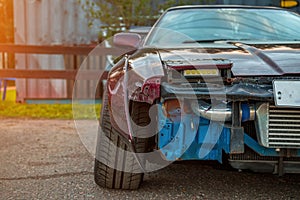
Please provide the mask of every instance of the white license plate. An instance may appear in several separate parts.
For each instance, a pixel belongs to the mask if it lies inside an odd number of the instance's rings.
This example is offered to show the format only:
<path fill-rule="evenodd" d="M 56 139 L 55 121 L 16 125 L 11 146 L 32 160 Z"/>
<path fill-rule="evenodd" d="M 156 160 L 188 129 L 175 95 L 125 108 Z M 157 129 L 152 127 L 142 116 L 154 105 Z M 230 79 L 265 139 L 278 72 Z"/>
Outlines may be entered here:
<path fill-rule="evenodd" d="M 277 80 L 274 80 L 273 83 L 273 89 L 274 93 L 275 105 L 281 107 L 279 106 L 285 107 L 283 106 L 300 107 L 300 81 Z"/>

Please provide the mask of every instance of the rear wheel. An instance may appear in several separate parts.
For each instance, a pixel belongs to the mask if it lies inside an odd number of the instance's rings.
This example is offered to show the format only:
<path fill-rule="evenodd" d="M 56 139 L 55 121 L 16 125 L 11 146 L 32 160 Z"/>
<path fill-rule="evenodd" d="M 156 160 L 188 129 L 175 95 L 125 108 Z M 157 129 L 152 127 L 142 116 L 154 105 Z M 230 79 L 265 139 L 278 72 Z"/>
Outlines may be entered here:
<path fill-rule="evenodd" d="M 126 142 L 120 134 L 111 124 L 107 99 L 103 101 L 100 124 L 101 128 L 99 131 L 97 141 L 96 156 L 94 170 L 94 175 L 95 181 L 99 186 L 116 189 L 138 189 L 143 180 L 143 175 L 141 167 L 134 154 L 130 144 Z M 148 114 L 145 110 L 149 109 L 150 105 L 138 103 L 136 104 L 132 104 L 131 108 L 132 112 L 132 118 L 135 123 L 141 126 L 146 126 L 150 121 Z M 139 138 L 135 137 L 135 150 L 139 153 L 147 152 L 149 145 L 149 138 Z M 135 130 L 135 134 L 139 135 L 139 130 Z M 143 133 L 145 130 L 141 129 Z"/>

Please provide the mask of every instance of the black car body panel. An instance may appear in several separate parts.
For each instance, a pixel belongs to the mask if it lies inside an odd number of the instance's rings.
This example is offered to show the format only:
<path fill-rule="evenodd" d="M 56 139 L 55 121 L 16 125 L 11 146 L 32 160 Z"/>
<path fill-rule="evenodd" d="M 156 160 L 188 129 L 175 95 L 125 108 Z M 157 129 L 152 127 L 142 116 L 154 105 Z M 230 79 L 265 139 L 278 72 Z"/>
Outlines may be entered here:
<path fill-rule="evenodd" d="M 300 47 L 299 43 L 279 44 L 247 44 L 234 41 L 230 42 L 214 44 L 199 45 L 199 49 L 195 48 L 191 49 L 179 49 L 160 51 L 160 53 L 162 60 L 181 60 L 182 58 L 194 60 L 195 59 L 227 59 L 233 62 L 232 72 L 234 76 L 273 76 L 293 74 L 299 74 L 300 51 Z"/>

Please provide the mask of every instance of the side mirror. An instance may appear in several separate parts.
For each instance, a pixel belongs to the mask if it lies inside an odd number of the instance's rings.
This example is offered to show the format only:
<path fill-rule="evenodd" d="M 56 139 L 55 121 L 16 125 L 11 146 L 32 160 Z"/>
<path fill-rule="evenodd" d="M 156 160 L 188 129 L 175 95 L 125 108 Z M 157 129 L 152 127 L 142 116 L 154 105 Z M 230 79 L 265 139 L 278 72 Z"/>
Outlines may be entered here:
<path fill-rule="evenodd" d="M 134 48 L 136 49 L 139 45 L 141 41 L 141 36 L 139 34 L 133 33 L 118 33 L 113 36 L 113 44 L 117 46 L 120 46 Z"/>

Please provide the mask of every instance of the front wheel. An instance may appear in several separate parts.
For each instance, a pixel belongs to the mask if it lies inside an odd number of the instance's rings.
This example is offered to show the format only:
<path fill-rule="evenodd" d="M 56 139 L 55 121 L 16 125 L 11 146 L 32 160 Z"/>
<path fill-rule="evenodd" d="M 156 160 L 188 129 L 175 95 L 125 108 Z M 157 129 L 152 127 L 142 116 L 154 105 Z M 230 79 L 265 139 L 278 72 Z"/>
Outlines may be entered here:
<path fill-rule="evenodd" d="M 138 189 L 143 180 L 143 174 L 139 163 L 134 155 L 130 144 L 125 142 L 122 135 L 112 126 L 106 97 L 103 102 L 101 114 L 100 125 L 101 127 L 98 134 L 96 152 L 94 171 L 95 182 L 100 186 L 107 188 L 118 189 L 131 189 L 129 190 Z M 150 105 L 146 104 L 140 109 L 141 103 L 137 108 L 135 103 L 130 109 L 135 112 L 132 116 L 134 122 L 143 125 L 145 125 L 150 122 L 149 116 L 146 116 L 145 108 L 149 110 Z M 136 137 L 135 142 L 136 152 L 141 153 L 146 152 L 149 148 L 149 138 L 140 138 Z M 137 130 L 136 134 L 138 134 Z"/>

